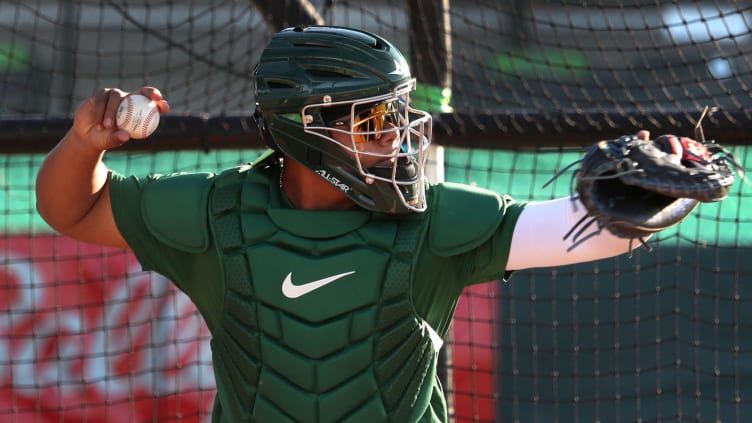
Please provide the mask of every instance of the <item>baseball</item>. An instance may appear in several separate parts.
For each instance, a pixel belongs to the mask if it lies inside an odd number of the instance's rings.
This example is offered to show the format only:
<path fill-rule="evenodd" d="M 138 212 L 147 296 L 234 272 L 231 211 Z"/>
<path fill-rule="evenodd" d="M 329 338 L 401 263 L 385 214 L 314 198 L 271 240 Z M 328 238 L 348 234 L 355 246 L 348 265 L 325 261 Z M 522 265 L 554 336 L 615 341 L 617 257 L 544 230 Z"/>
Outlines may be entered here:
<path fill-rule="evenodd" d="M 119 106 L 116 116 L 116 122 L 118 127 L 128 132 L 131 138 L 138 139 L 146 138 L 154 132 L 159 124 L 160 114 L 155 102 L 142 95 L 135 94 L 126 96 Z"/>

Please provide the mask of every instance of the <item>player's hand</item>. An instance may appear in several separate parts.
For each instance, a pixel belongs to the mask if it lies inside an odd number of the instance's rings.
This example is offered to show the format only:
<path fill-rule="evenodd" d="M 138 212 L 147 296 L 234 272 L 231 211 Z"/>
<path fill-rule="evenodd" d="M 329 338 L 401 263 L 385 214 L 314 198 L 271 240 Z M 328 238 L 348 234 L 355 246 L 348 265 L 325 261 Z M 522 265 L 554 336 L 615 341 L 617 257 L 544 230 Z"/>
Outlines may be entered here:
<path fill-rule="evenodd" d="M 160 113 L 167 113 L 170 105 L 164 100 L 160 91 L 154 87 L 147 86 L 131 93 L 115 88 L 107 88 L 101 89 L 81 104 L 75 116 L 72 131 L 81 141 L 96 150 L 103 151 L 118 147 L 127 142 L 130 138 L 129 134 L 116 126 L 116 112 L 123 98 L 130 94 L 141 94 L 155 101 Z"/>

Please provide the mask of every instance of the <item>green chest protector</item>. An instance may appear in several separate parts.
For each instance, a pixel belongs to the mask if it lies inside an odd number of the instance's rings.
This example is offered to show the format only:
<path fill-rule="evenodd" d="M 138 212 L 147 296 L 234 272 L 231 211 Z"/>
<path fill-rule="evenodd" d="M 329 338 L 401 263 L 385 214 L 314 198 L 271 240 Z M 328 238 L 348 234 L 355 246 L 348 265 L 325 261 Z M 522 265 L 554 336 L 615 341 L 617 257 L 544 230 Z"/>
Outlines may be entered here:
<path fill-rule="evenodd" d="M 244 174 L 219 176 L 210 204 L 211 222 L 224 267 L 225 307 L 212 343 L 219 396 L 214 416 L 217 421 L 299 422 L 403 422 L 420 420 L 429 410 L 433 392 L 437 352 L 427 327 L 415 312 L 409 297 L 412 264 L 424 226 L 418 216 L 397 221 L 362 211 L 322 212 L 288 209 L 280 205 L 279 191 L 273 184 L 275 169 Z"/>
<path fill-rule="evenodd" d="M 143 217 L 152 234 L 168 246 L 190 253 L 204 253 L 212 245 L 221 261 L 223 306 L 212 320 L 212 344 L 217 390 L 213 422 L 446 422 L 447 409 L 436 374 L 436 361 L 441 339 L 416 311 L 411 296 L 454 273 L 436 274 L 437 263 L 446 263 L 484 244 L 495 231 L 504 217 L 505 202 L 496 194 L 450 183 L 433 188 L 429 196 L 431 206 L 427 212 L 398 219 L 364 211 L 309 211 L 284 208 L 275 167 L 238 167 L 217 175 L 191 175 L 161 178 L 144 189 Z M 449 322 L 457 299 L 453 294 L 443 302 L 430 304 L 433 322 Z M 164 204 L 203 205 L 197 209 L 190 207 L 183 213 L 162 213 Z M 208 214 L 189 212 L 204 209 Z"/>

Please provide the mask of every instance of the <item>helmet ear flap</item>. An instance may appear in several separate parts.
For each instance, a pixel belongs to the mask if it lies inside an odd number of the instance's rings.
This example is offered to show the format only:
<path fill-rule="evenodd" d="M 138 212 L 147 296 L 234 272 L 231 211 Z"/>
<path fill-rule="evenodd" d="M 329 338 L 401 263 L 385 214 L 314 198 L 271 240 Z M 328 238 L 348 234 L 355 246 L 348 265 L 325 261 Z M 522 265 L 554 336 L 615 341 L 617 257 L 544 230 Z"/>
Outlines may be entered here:
<path fill-rule="evenodd" d="M 270 132 L 262 115 L 257 104 L 256 109 L 252 117 L 255 124 L 259 133 L 260 137 L 265 144 L 270 148 L 278 152 L 280 151 Z"/>

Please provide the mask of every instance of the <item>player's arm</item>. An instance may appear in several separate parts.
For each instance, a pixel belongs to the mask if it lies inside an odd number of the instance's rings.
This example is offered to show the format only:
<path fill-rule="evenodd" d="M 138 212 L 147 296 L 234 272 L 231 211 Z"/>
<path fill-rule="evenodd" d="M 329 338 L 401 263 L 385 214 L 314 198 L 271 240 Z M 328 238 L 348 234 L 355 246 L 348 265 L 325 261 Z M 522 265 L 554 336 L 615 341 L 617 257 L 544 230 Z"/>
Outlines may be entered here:
<path fill-rule="evenodd" d="M 110 205 L 109 172 L 102 160 L 106 151 L 120 146 L 130 139 L 128 133 L 115 127 L 115 117 L 118 106 L 127 93 L 117 89 L 103 89 L 85 101 L 78 109 L 72 127 L 54 149 L 47 155 L 38 172 L 36 182 L 37 209 L 41 217 L 56 231 L 81 241 L 103 245 L 127 248 L 127 244 L 117 229 Z M 145 87 L 136 91 L 156 101 L 161 112 L 167 112 L 169 107 L 156 88 Z"/>

